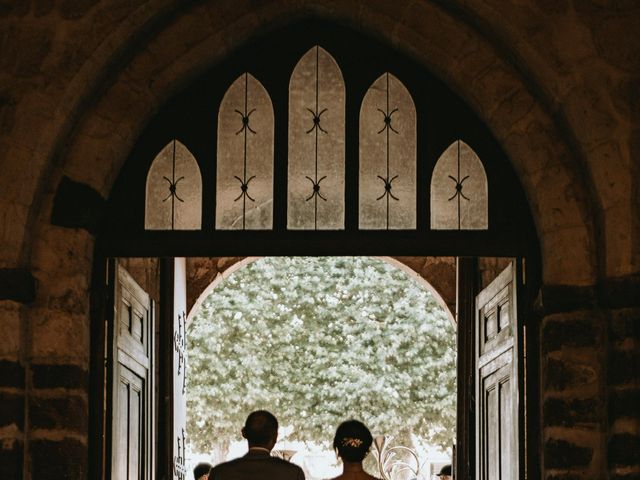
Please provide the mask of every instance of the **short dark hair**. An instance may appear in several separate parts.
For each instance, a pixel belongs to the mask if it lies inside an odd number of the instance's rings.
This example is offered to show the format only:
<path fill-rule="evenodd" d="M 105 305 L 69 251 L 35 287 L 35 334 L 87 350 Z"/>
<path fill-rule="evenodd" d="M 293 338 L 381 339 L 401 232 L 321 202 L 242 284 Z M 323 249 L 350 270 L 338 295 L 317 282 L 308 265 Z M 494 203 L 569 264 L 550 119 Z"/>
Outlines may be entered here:
<path fill-rule="evenodd" d="M 367 455 L 372 444 L 373 438 L 368 428 L 362 422 L 355 420 L 350 420 L 342 423 L 337 429 L 334 437 L 333 446 L 342 460 L 348 462 L 361 462 Z"/>
<path fill-rule="evenodd" d="M 246 420 L 243 430 L 243 435 L 248 441 L 249 445 L 256 445 L 261 446 L 269 444 L 274 439 L 277 437 L 278 427 L 278 422 L 275 416 L 271 413 L 265 410 L 260 410 L 250 413 Z"/>
<path fill-rule="evenodd" d="M 204 462 L 202 462 L 197 464 L 193 471 L 194 476 L 195 480 L 197 480 L 204 475 L 209 473 L 212 466 L 211 464 Z"/>

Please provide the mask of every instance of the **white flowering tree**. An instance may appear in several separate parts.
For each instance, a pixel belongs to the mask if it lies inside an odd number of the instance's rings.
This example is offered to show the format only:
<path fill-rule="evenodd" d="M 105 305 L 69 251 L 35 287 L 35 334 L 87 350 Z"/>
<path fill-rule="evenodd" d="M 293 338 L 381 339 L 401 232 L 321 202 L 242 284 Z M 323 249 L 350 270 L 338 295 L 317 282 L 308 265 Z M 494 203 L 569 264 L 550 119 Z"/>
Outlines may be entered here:
<path fill-rule="evenodd" d="M 262 258 L 230 276 L 210 294 L 189 326 L 188 335 L 189 368 L 187 382 L 188 436 L 195 451 L 225 453 L 230 441 L 237 440 L 247 413 L 255 409 L 264 408 L 274 412 L 282 424 L 294 427 L 289 439 L 316 442 L 331 442 L 336 426 L 346 418 L 362 419 L 374 433 L 407 435 L 409 431 L 429 443 L 448 448 L 455 437 L 455 332 L 445 313 L 429 292 L 402 271 L 379 259 L 363 257 Z"/>

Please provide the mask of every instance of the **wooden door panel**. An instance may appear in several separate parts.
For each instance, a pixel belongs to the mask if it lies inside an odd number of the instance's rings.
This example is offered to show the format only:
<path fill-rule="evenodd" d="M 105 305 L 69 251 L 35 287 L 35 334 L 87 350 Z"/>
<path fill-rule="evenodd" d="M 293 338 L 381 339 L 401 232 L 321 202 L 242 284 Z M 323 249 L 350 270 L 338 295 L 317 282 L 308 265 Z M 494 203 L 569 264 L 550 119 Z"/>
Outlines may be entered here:
<path fill-rule="evenodd" d="M 111 478 L 121 480 L 146 480 L 150 478 L 151 441 L 151 377 L 150 372 L 152 356 L 151 352 L 153 325 L 153 311 L 150 297 L 121 266 L 116 263 L 117 275 L 114 304 L 116 308 L 113 329 L 113 362 L 114 378 L 113 411 Z"/>
<path fill-rule="evenodd" d="M 128 450 L 128 427 L 129 415 L 128 411 L 129 395 L 129 386 L 127 382 L 119 381 L 117 385 L 117 405 L 119 412 L 115 415 L 113 435 L 113 455 L 114 459 L 112 471 L 112 478 L 127 478 L 128 472 L 127 452 Z"/>
<path fill-rule="evenodd" d="M 517 480 L 519 471 L 518 422 L 517 342 L 515 337 L 517 330 L 515 287 L 515 267 L 512 263 L 484 290 L 477 296 L 476 303 L 477 346 L 476 365 L 477 399 L 476 404 L 477 418 L 476 429 L 476 462 L 478 478 L 482 480 Z"/>
<path fill-rule="evenodd" d="M 142 468 L 143 463 L 140 458 L 144 451 L 144 439 L 143 430 L 141 427 L 145 416 L 142 389 L 142 384 L 137 389 L 133 384 L 129 391 L 129 448 L 128 453 L 129 471 L 129 475 L 128 479 L 132 480 L 143 478 L 143 473 Z"/>
<path fill-rule="evenodd" d="M 515 285 L 513 280 L 514 272 L 514 265 L 509 265 L 501 274 L 478 295 L 477 300 L 479 320 L 478 322 L 479 336 L 478 352 L 482 356 L 485 352 L 493 350 L 498 346 L 513 337 L 513 319 L 515 319 Z"/>
<path fill-rule="evenodd" d="M 135 373 L 123 366 L 119 367 L 119 380 L 117 388 L 117 402 L 115 415 L 114 442 L 114 465 L 112 478 L 125 479 L 139 479 L 144 478 L 143 465 L 141 455 L 144 451 L 145 435 L 142 426 L 145 415 L 144 388 L 144 380 Z"/>
<path fill-rule="evenodd" d="M 512 391 L 513 383 L 511 379 L 511 368 L 505 365 L 503 375 L 498 382 L 498 404 L 499 420 L 498 425 L 500 426 L 499 433 L 500 467 L 500 479 L 512 479 L 512 459 L 516 458 L 514 450 L 513 427 L 514 423 L 512 399 L 513 392 Z"/>

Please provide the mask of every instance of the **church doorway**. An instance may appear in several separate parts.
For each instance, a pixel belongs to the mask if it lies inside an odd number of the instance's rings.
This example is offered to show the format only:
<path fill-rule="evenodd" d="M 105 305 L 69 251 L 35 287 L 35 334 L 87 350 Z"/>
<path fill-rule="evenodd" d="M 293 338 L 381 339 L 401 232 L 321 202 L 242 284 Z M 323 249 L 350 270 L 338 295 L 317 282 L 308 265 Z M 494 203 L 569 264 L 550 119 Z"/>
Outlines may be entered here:
<path fill-rule="evenodd" d="M 330 444 L 336 425 L 352 417 L 365 421 L 374 434 L 387 436 L 386 447 L 409 447 L 416 456 L 405 452 L 406 473 L 426 478 L 451 461 L 456 425 L 456 334 L 454 318 L 441 296 L 414 271 L 407 272 L 381 259 L 366 257 L 265 257 L 217 278 L 191 309 L 187 322 L 187 467 L 203 460 L 213 464 L 241 456 L 246 448 L 238 432 L 248 412 L 262 408 L 276 411 L 283 428 L 276 449 L 303 468 L 307 479 L 334 478 L 341 470 Z M 390 472 L 401 458 L 388 458 L 387 467 Z M 377 472 L 378 464 L 370 457 L 370 471 Z M 404 450 L 394 449 L 396 457 Z M 456 279 L 438 278 L 442 282 Z"/>
<path fill-rule="evenodd" d="M 535 334 L 526 336 L 526 328 L 536 329 L 532 295 L 539 279 L 539 248 L 531 213 L 517 174 L 489 130 L 452 90 L 412 59 L 377 40 L 336 25 L 310 21 L 296 24 L 256 40 L 230 55 L 167 102 L 141 134 L 114 185 L 96 243 L 94 276 L 95 290 L 105 289 L 111 295 L 95 300 L 92 339 L 92 466 L 94 478 L 153 478 L 186 478 L 184 415 L 186 323 L 189 309 L 188 273 L 196 258 L 262 256 L 386 256 L 423 261 L 416 271 L 426 268 L 427 259 L 447 259 L 453 280 L 451 303 L 457 326 L 457 445 L 455 462 L 458 478 L 522 478 L 538 469 L 535 419 L 526 413 L 537 409 L 528 398 L 537 398 L 537 359 L 525 352 L 537 352 Z"/>

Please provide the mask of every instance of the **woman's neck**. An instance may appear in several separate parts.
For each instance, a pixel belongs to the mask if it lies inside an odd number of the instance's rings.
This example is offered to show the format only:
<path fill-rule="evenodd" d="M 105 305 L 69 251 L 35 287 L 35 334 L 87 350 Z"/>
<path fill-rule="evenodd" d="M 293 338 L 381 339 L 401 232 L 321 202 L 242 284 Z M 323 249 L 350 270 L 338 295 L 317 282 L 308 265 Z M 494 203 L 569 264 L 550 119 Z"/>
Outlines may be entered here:
<path fill-rule="evenodd" d="M 353 472 L 361 472 L 365 471 L 363 469 L 362 462 L 344 462 L 343 465 L 343 471 L 344 473 Z"/>

